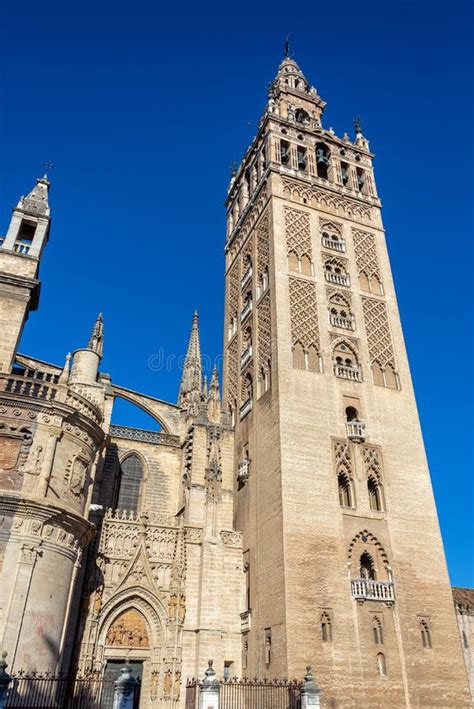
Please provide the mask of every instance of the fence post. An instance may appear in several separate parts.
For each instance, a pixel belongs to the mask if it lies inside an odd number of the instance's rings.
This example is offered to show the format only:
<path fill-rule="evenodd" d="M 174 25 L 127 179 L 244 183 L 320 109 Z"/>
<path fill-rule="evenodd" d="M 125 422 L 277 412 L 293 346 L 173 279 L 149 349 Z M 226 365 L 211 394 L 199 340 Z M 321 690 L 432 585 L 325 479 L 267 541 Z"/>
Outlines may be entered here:
<path fill-rule="evenodd" d="M 306 709 L 309 707 L 320 707 L 320 689 L 314 681 L 314 677 L 311 672 L 311 667 L 309 664 L 306 668 L 306 673 L 301 691 L 301 709 Z"/>
<path fill-rule="evenodd" d="M 7 695 L 9 684 L 12 678 L 6 671 L 7 664 L 6 661 L 7 652 L 3 651 L 2 654 L 2 658 L 0 661 L 0 709 L 4 709 L 6 703 Z"/>
<path fill-rule="evenodd" d="M 199 709 L 219 709 L 220 684 L 218 680 L 215 678 L 216 674 L 213 668 L 213 660 L 209 660 L 207 669 L 205 672 L 205 678 L 200 686 L 199 693 Z"/>
<path fill-rule="evenodd" d="M 118 679 L 114 683 L 114 696 L 113 709 L 133 709 L 134 705 L 135 694 L 137 686 L 137 680 L 130 675 L 132 671 L 129 665 L 127 665 L 121 669 L 121 673 Z"/>

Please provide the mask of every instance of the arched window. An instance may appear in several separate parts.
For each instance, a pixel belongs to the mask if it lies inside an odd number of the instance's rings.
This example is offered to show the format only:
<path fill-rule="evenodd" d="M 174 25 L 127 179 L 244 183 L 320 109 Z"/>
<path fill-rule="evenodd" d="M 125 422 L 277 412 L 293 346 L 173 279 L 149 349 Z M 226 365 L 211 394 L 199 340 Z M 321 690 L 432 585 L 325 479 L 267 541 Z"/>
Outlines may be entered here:
<path fill-rule="evenodd" d="M 135 454 L 131 454 L 124 459 L 120 466 L 119 479 L 119 484 L 116 507 L 122 509 L 134 512 L 138 511 L 140 499 L 141 488 L 143 480 L 143 467 L 140 458 Z"/>
<path fill-rule="evenodd" d="M 371 475 L 368 479 L 367 484 L 369 497 L 370 509 L 374 511 L 383 511 L 382 496 L 379 482 Z"/>
<path fill-rule="evenodd" d="M 388 388 L 397 389 L 398 387 L 398 382 L 396 373 L 393 367 L 389 363 L 385 369 L 385 383 Z"/>
<path fill-rule="evenodd" d="M 347 474 L 341 472 L 338 476 L 338 481 L 339 499 L 341 507 L 353 507 L 352 499 L 352 495 L 351 482 Z"/>
<path fill-rule="evenodd" d="M 360 578 L 367 580 L 376 580 L 376 574 L 373 560 L 370 554 L 365 550 L 360 557 Z"/>
<path fill-rule="evenodd" d="M 374 616 L 373 621 L 373 631 L 374 643 L 378 645 L 383 645 L 384 641 L 383 634 L 383 628 L 381 620 L 378 616 Z"/>
<path fill-rule="evenodd" d="M 427 621 L 423 620 L 420 623 L 420 629 L 423 647 L 427 649 L 431 649 L 432 647 L 431 632 Z"/>
<path fill-rule="evenodd" d="M 328 614 L 325 611 L 321 616 L 320 627 L 321 625 L 321 637 L 323 642 L 332 642 L 332 627 L 331 620 Z"/>
<path fill-rule="evenodd" d="M 307 363 L 309 371 L 318 372 L 320 371 L 319 356 L 317 349 L 314 345 L 310 345 L 307 352 Z"/>
<path fill-rule="evenodd" d="M 330 161 L 330 153 L 328 147 L 323 143 L 318 143 L 316 146 L 316 165 L 318 178 L 319 177 L 327 180 L 328 178 Z"/>
<path fill-rule="evenodd" d="M 310 120 L 310 116 L 309 115 L 305 110 L 301 109 L 297 109 L 295 113 L 295 119 L 297 123 L 304 125 L 309 124 Z M 298 84 L 295 88 L 299 88 Z"/>
<path fill-rule="evenodd" d="M 359 421 L 359 416 L 358 412 L 356 408 L 351 406 L 348 406 L 345 411 L 346 419 L 347 422 L 355 421 Z"/>
<path fill-rule="evenodd" d="M 383 371 L 379 363 L 376 360 L 372 365 L 371 370 L 372 368 L 372 372 L 373 380 L 374 384 L 380 386 L 385 386 Z"/>
<path fill-rule="evenodd" d="M 378 653 L 377 656 L 377 665 L 379 673 L 382 676 L 386 676 L 387 674 L 386 662 L 385 657 L 383 653 Z"/>
<path fill-rule="evenodd" d="M 304 348 L 300 342 L 296 342 L 293 348 L 293 367 L 300 369 L 304 369 L 306 368 Z"/>
<path fill-rule="evenodd" d="M 289 270 L 294 271 L 299 271 L 299 262 L 297 254 L 293 252 L 289 252 L 288 255 L 288 264 Z"/>
<path fill-rule="evenodd" d="M 305 254 L 304 253 L 301 257 L 300 261 L 301 265 L 301 272 L 305 275 L 311 276 L 313 272 L 311 259 Z"/>

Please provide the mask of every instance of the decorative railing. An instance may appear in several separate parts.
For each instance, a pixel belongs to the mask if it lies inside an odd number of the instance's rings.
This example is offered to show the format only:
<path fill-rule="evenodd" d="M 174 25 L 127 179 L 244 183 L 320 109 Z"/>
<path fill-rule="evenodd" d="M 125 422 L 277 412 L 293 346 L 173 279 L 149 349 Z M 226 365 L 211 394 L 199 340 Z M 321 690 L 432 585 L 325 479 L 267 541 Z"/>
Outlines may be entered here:
<path fill-rule="evenodd" d="M 238 474 L 237 479 L 240 485 L 244 485 L 247 481 L 249 477 L 250 473 L 250 460 L 244 459 L 238 466 Z"/>
<path fill-rule="evenodd" d="M 332 314 L 330 314 L 330 322 L 332 326 L 351 330 L 355 330 L 354 323 L 354 318 L 347 318 Z"/>
<path fill-rule="evenodd" d="M 386 602 L 394 602 L 395 598 L 393 582 L 379 581 L 363 579 L 351 579 L 351 588 L 352 596 L 357 599 L 381 601 Z"/>
<path fill-rule="evenodd" d="M 247 362 L 251 359 L 252 355 L 252 345 L 250 344 L 242 354 L 240 360 L 241 367 L 244 367 Z"/>
<path fill-rule="evenodd" d="M 165 433 L 161 431 L 153 431 L 131 427 L 118 425 L 110 425 L 110 436 L 137 441 L 141 441 L 147 443 L 170 445 L 179 446 L 179 437 L 175 435 Z"/>
<path fill-rule="evenodd" d="M 252 410 L 253 404 L 253 400 L 254 399 L 250 398 L 240 407 L 240 419 L 242 419 Z"/>
<path fill-rule="evenodd" d="M 79 393 L 67 390 L 65 399 L 65 403 L 79 411 L 82 414 L 91 419 L 98 424 L 102 422 L 102 414 L 99 408 L 93 403 Z"/>
<path fill-rule="evenodd" d="M 12 374 L 24 378 L 37 379 L 35 380 L 46 382 L 50 382 L 56 384 L 59 378 L 59 374 L 56 374 L 52 372 L 44 372 L 37 370 L 27 368 L 23 369 L 19 367 L 15 366 L 12 369 Z"/>
<path fill-rule="evenodd" d="M 334 364 L 334 372 L 336 376 L 352 381 L 361 382 L 361 373 L 359 368 L 340 364 Z"/>
<path fill-rule="evenodd" d="M 241 322 L 244 321 L 247 316 L 251 313 L 252 309 L 252 300 L 248 300 L 246 304 L 241 312 L 240 317 Z"/>
<path fill-rule="evenodd" d="M 344 239 L 337 240 L 322 236 L 322 245 L 325 247 L 342 253 L 345 252 L 345 243 Z"/>
<path fill-rule="evenodd" d="M 241 613 L 240 612 L 241 624 L 241 631 L 242 633 L 249 632 L 251 628 L 251 610 L 247 610 Z"/>
<path fill-rule="evenodd" d="M 350 286 L 350 278 L 348 274 L 336 273 L 329 271 L 325 271 L 325 277 L 327 281 L 338 285 L 345 286 Z"/>
<path fill-rule="evenodd" d="M 244 288 L 245 286 L 250 280 L 252 276 L 253 272 L 252 266 L 249 266 L 245 272 L 241 279 L 241 288 Z"/>
<path fill-rule="evenodd" d="M 366 425 L 364 421 L 355 420 L 355 421 L 346 422 L 346 426 L 347 436 L 351 441 L 356 442 L 364 442 L 366 438 Z"/>
<path fill-rule="evenodd" d="M 26 242 L 18 241 L 14 243 L 14 247 L 13 248 L 14 252 L 22 254 L 28 254 L 30 250 L 31 246 L 31 242 Z"/>
<path fill-rule="evenodd" d="M 308 696 L 302 690 L 305 683 L 297 680 L 258 678 L 251 678 L 223 677 L 219 682 L 213 696 L 217 697 L 219 702 L 212 705 L 227 709 L 245 707 L 245 709 L 302 709 L 302 696 L 307 697 L 304 706 L 320 704 L 316 701 L 307 702 Z M 187 680 L 185 690 L 185 709 L 197 709 L 201 706 L 212 706 L 210 702 L 202 702 L 205 690 L 209 686 L 206 681 L 202 682 L 193 678 Z"/>
<path fill-rule="evenodd" d="M 42 381 L 37 379 L 25 378 L 25 376 L 0 374 L 0 392 L 3 392 L 46 401 L 56 399 L 58 391 L 58 387 Z"/>

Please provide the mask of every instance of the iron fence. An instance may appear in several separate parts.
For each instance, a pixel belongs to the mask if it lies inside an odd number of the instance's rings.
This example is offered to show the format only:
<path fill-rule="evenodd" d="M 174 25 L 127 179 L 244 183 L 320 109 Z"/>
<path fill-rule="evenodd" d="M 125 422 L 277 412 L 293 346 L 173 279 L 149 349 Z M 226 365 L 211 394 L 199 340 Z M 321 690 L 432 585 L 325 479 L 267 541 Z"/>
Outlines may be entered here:
<path fill-rule="evenodd" d="M 221 681 L 219 705 L 220 709 L 301 709 L 301 694 L 302 682 L 296 680 L 245 679 L 229 678 Z M 199 705 L 199 690 L 202 684 L 199 680 L 188 680 L 186 687 L 186 709 L 197 709 Z"/>
<path fill-rule="evenodd" d="M 73 677 L 61 674 L 39 673 L 33 672 L 29 673 L 19 672 L 12 676 L 5 705 L 7 709 L 113 709 L 115 679 L 106 679 L 99 672 L 86 675 Z M 137 683 L 136 688 L 134 706 L 138 707 L 139 700 L 140 684 Z"/>

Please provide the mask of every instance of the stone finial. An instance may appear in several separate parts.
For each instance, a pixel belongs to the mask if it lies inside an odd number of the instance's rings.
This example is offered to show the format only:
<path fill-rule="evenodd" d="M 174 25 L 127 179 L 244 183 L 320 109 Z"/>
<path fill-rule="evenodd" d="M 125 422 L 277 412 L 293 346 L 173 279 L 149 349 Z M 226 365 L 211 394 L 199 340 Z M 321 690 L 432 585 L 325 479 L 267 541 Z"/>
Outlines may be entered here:
<path fill-rule="evenodd" d="M 0 666 L 0 709 L 4 707 L 6 702 L 8 687 L 11 680 L 11 676 L 6 672 L 7 664 L 6 660 L 7 652 L 3 651 L 1 655 Z"/>
<path fill-rule="evenodd" d="M 208 662 L 208 666 L 204 673 L 205 674 L 205 678 L 204 682 L 208 683 L 209 684 L 215 681 L 215 679 L 216 673 L 213 667 L 213 660 L 209 658 Z"/>
<path fill-rule="evenodd" d="M 306 665 L 306 674 L 304 677 L 301 693 L 301 709 L 306 709 L 310 707 L 315 707 L 320 706 L 320 689 L 316 683 L 312 671 L 311 665 Z"/>
<path fill-rule="evenodd" d="M 59 377 L 58 382 L 59 383 L 64 384 L 68 382 L 69 376 L 70 367 L 71 353 L 68 353 L 66 356 L 65 363 L 62 371 Z"/>
<path fill-rule="evenodd" d="M 202 368 L 199 329 L 199 316 L 195 310 L 193 318 L 191 331 L 181 381 L 178 398 L 178 403 L 191 413 L 197 414 L 197 410 L 202 399 Z"/>
<path fill-rule="evenodd" d="M 96 353 L 101 358 L 103 354 L 103 339 L 104 335 L 103 316 L 101 312 L 100 312 L 97 317 L 92 330 L 87 347 L 90 350 Z"/>

